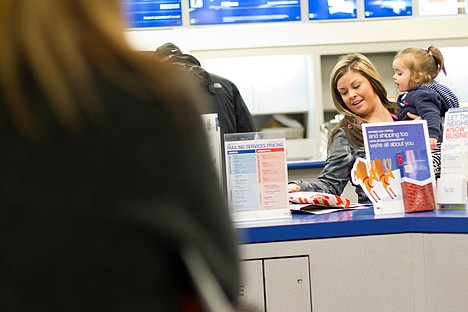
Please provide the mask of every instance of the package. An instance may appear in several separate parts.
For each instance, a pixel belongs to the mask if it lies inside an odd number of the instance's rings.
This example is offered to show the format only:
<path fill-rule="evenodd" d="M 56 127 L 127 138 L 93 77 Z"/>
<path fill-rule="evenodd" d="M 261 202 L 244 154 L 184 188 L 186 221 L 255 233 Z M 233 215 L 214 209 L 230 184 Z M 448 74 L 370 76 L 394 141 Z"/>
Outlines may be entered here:
<path fill-rule="evenodd" d="M 289 201 L 293 203 L 304 204 L 311 204 L 319 206 L 337 208 L 335 207 L 344 208 L 348 208 L 352 202 L 347 198 L 343 198 L 337 195 L 330 194 L 328 193 L 300 191 L 302 192 L 297 192 L 289 193 Z"/>

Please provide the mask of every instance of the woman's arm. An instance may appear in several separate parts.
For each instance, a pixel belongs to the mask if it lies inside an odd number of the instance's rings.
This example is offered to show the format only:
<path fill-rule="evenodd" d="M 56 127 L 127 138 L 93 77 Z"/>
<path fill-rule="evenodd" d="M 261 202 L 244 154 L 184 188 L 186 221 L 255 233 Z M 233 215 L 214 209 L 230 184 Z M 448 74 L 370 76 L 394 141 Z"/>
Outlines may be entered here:
<path fill-rule="evenodd" d="M 340 196 L 350 179 L 351 170 L 355 160 L 354 152 L 343 130 L 340 129 L 328 149 L 328 153 L 324 168 L 320 174 L 317 181 L 311 182 L 299 180 L 300 181 L 293 181 L 294 184 L 289 184 L 288 188 L 290 192 L 293 191 L 310 191 L 323 192 L 338 195 Z"/>

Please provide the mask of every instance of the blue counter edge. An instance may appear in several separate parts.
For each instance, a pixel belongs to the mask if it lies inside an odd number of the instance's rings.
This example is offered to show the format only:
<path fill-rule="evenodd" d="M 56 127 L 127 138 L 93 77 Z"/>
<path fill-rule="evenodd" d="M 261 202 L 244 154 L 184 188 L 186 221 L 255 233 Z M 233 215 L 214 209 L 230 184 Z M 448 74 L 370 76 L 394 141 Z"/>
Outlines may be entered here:
<path fill-rule="evenodd" d="M 363 214 L 360 212 L 353 215 L 342 221 L 323 221 L 324 215 L 317 216 L 305 215 L 293 216 L 292 220 L 286 220 L 274 225 L 266 225 L 261 221 L 252 223 L 252 225 L 245 225 L 237 227 L 240 243 L 245 244 L 288 241 L 356 236 L 407 233 L 459 233 L 468 234 L 468 215 L 466 211 L 452 211 L 435 212 L 428 212 L 377 217 L 368 212 Z M 340 218 L 340 214 L 345 212 L 334 212 L 334 217 Z"/>
<path fill-rule="evenodd" d="M 287 168 L 290 169 L 298 169 L 317 168 L 323 168 L 325 164 L 325 161 L 288 161 L 287 164 Z"/>

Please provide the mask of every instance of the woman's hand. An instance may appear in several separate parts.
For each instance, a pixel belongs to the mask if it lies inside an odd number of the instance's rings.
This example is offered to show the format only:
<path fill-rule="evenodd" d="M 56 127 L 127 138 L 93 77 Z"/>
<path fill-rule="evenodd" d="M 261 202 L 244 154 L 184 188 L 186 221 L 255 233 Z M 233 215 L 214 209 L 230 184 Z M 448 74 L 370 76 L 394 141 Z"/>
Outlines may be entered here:
<path fill-rule="evenodd" d="M 434 149 L 437 145 L 437 139 L 433 138 L 430 138 L 429 141 L 431 150 L 435 150 Z"/>
<path fill-rule="evenodd" d="M 297 192 L 299 192 L 301 190 L 299 185 L 298 185 L 295 183 L 289 183 L 288 186 L 288 193 Z"/>

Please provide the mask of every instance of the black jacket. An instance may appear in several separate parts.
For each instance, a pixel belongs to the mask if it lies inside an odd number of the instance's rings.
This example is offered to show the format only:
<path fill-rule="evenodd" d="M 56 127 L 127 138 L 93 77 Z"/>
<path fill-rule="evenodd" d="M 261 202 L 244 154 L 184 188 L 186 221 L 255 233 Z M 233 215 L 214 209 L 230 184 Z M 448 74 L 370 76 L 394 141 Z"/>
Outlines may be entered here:
<path fill-rule="evenodd" d="M 211 81 L 208 87 L 208 89 L 214 99 L 215 108 L 215 112 L 217 112 L 220 120 L 220 126 L 224 133 L 231 133 L 252 132 L 256 132 L 255 122 L 246 105 L 236 85 L 232 81 L 217 75 L 209 73 L 209 76 Z"/>
<path fill-rule="evenodd" d="M 192 55 L 182 53 L 178 47 L 171 43 L 167 43 L 156 49 L 155 56 L 157 60 L 174 64 L 186 71 L 196 78 L 202 86 L 202 92 L 201 96 L 208 105 L 203 109 L 202 113 L 218 113 L 222 134 L 230 133 L 255 132 L 256 130 L 255 122 L 236 85 L 228 79 L 209 72 L 204 69 L 199 61 Z"/>

